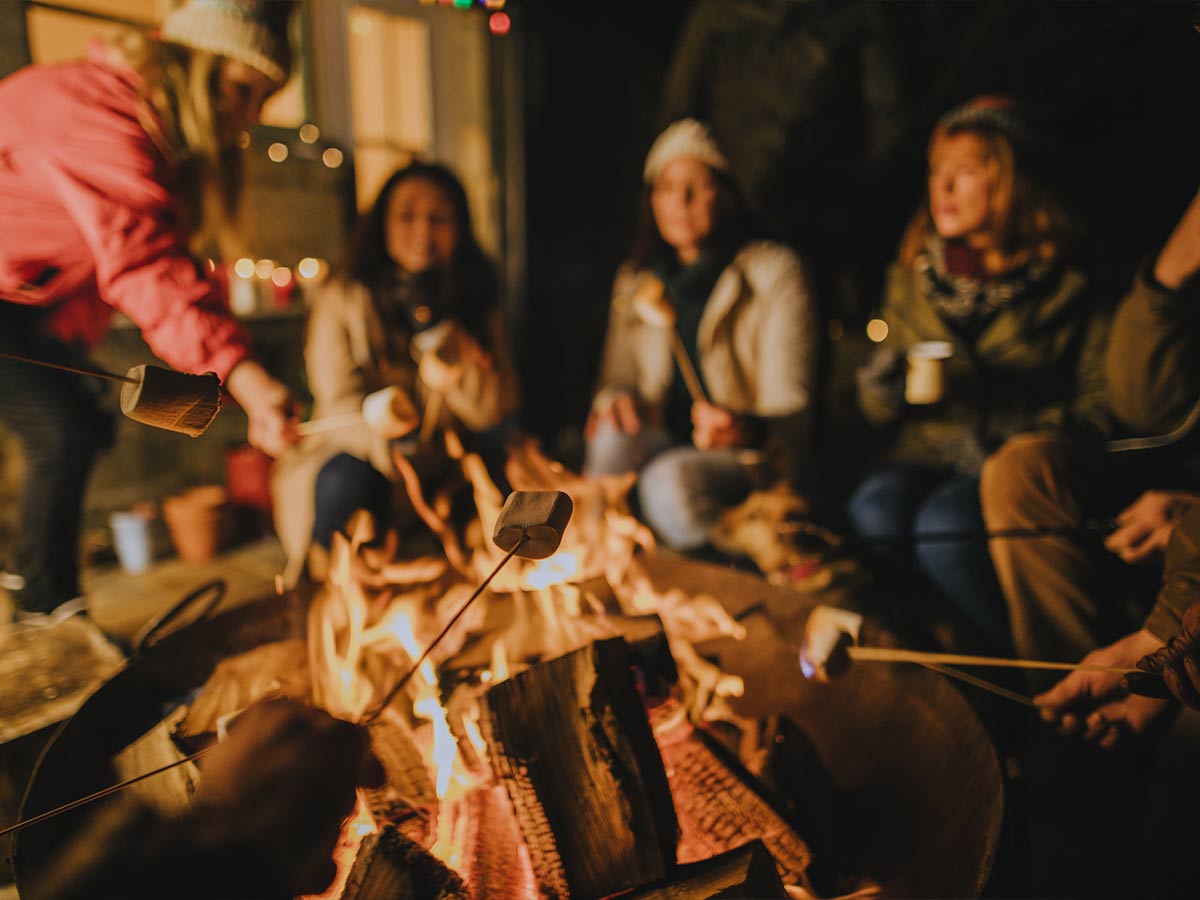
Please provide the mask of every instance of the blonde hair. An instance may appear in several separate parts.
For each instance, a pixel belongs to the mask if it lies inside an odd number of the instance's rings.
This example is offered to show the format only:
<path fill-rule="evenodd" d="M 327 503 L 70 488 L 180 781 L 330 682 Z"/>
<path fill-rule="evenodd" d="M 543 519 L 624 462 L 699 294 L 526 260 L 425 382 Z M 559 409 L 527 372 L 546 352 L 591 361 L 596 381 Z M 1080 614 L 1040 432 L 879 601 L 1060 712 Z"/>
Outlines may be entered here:
<path fill-rule="evenodd" d="M 139 120 L 154 143 L 179 174 L 183 217 L 195 250 L 205 243 L 214 243 L 227 254 L 235 251 L 236 229 L 243 176 L 242 154 L 235 148 L 222 145 L 223 115 L 217 97 L 217 75 L 221 56 L 163 41 L 133 30 L 116 38 L 111 49 L 142 78 Z"/>
<path fill-rule="evenodd" d="M 991 196 L 991 230 L 995 239 L 995 249 L 985 254 L 985 265 L 989 272 L 1001 273 L 1035 260 L 1048 263 L 1060 260 L 1078 238 L 1078 228 L 1053 191 L 1030 171 L 1030 167 L 1022 163 L 1011 141 L 999 131 L 985 125 L 974 124 L 935 129 L 930 140 L 927 156 L 931 160 L 942 141 L 954 136 L 968 133 L 977 139 L 984 159 L 994 174 Z M 926 247 L 928 238 L 934 231 L 927 190 L 924 199 L 905 230 L 899 252 L 899 262 L 911 267 Z"/>

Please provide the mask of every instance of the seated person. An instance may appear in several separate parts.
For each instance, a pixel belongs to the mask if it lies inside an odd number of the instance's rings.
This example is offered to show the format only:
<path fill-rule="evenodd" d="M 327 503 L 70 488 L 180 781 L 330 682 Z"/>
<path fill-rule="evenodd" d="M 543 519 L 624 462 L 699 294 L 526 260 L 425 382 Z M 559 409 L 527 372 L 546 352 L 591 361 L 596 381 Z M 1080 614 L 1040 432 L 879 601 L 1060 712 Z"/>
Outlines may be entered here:
<path fill-rule="evenodd" d="M 349 418 L 351 423 L 310 435 L 278 462 L 272 484 L 276 526 L 288 560 L 287 584 L 295 583 L 311 542 L 324 547 L 357 509 L 366 509 L 379 521 L 388 521 L 396 474 L 389 437 L 355 418 L 368 394 L 397 385 L 415 404 L 414 431 L 400 442 L 400 452 L 414 452 L 418 425 L 453 425 L 468 432 L 482 433 L 501 425 L 517 406 L 517 391 L 498 300 L 497 274 L 473 235 L 466 194 L 460 182 L 447 168 L 436 164 L 414 163 L 392 174 L 356 230 L 345 275 L 324 286 L 312 302 L 305 353 L 314 420 L 336 417 Z"/>
<path fill-rule="evenodd" d="M 692 119 L 672 124 L 653 144 L 644 167 L 645 189 L 641 233 L 628 260 L 617 273 L 597 393 L 587 427 L 584 472 L 593 476 L 638 470 L 637 497 L 644 518 L 664 544 L 688 551 L 708 544 L 709 530 L 721 511 L 740 502 L 752 488 L 751 467 L 763 449 L 796 451 L 797 433 L 812 399 L 818 338 L 816 309 L 799 258 L 781 244 L 750 240 L 747 221 L 726 160 L 705 125 Z M 647 306 L 658 308 L 659 316 L 643 317 Z M 696 374 L 682 371 L 679 358 Z"/>
<path fill-rule="evenodd" d="M 1200 499 L 1200 454 L 1189 437 L 1160 450 L 1106 453 L 1103 449 L 1047 435 L 1015 437 L 985 464 L 981 482 L 982 511 L 989 528 L 1074 525 L 1087 518 L 1102 519 L 1117 515 L 1119 528 L 1105 542 L 1121 563 L 1095 541 L 1059 537 L 1027 541 L 994 541 L 990 549 L 1011 616 L 1014 646 L 1020 656 L 1072 661 L 1128 631 L 1137 623 L 1125 611 L 1129 596 L 1153 596 L 1153 586 L 1125 563 L 1160 563 L 1174 522 Z M 1200 354 L 1195 277 L 1200 270 L 1200 196 L 1193 201 L 1157 257 L 1139 273 L 1113 318 L 1104 367 L 1107 398 L 1117 425 L 1130 434 L 1163 436 L 1184 425 L 1200 396 Z"/>
<path fill-rule="evenodd" d="M 859 375 L 859 401 L 866 418 L 886 430 L 886 465 L 867 478 L 852 495 L 847 513 L 858 535 L 899 538 L 876 545 L 877 562 L 906 570 L 912 564 L 999 649 L 1007 647 L 1009 628 L 1003 600 L 983 539 L 910 541 L 921 533 L 983 530 L 977 482 L 983 459 L 1012 434 L 1033 429 L 1067 430 L 1095 434 L 1106 428 L 1101 366 L 1106 321 L 1096 313 L 1085 275 L 1070 262 L 1071 222 L 1047 184 L 1045 151 L 1019 108 L 1004 98 L 981 97 L 945 114 L 937 124 L 929 144 L 928 194 L 906 231 L 898 259 L 889 272 L 883 306 L 887 335 Z M 933 367 L 941 371 L 923 384 L 917 375 Z"/>

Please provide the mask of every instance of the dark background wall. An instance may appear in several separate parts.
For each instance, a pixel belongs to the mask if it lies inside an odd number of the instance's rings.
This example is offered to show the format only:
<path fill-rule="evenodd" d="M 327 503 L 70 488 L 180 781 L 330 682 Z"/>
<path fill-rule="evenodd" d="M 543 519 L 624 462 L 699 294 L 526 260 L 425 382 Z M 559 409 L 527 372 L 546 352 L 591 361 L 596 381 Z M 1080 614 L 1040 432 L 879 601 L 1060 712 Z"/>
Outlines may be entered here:
<path fill-rule="evenodd" d="M 611 279 L 631 239 L 644 154 L 663 123 L 686 113 L 710 119 L 764 220 L 776 235 L 797 245 L 814 265 L 825 311 L 855 335 L 877 301 L 882 272 L 923 189 L 925 143 L 939 114 L 980 93 L 1005 93 L 1021 100 L 1061 146 L 1059 184 L 1089 227 L 1096 277 L 1118 297 L 1139 260 L 1159 243 L 1200 182 L 1200 37 L 1191 28 L 1191 2 L 863 2 L 859 0 L 622 0 L 585 6 L 530 0 L 519 7 L 526 44 L 529 275 L 520 346 L 530 426 L 571 458 L 589 399 L 604 330 Z M 858 354 L 862 341 L 833 343 L 833 357 Z"/>

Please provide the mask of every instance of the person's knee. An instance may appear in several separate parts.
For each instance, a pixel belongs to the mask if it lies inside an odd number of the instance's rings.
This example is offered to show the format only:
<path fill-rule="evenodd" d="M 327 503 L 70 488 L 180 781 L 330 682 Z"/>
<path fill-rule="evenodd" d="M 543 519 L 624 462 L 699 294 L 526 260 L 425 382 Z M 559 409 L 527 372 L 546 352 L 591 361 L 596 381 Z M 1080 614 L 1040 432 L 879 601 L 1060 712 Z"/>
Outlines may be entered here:
<path fill-rule="evenodd" d="M 1053 436 L 1032 434 L 1013 437 L 985 461 L 980 475 L 980 499 L 985 520 L 997 526 L 1019 522 L 1031 508 L 1035 509 L 1056 492 L 1070 463 L 1071 444 Z"/>
<path fill-rule="evenodd" d="M 357 509 L 365 509 L 377 516 L 387 507 L 389 496 L 389 484 L 386 478 L 365 461 L 343 452 L 329 460 L 318 473 L 314 490 L 318 533 L 340 528 Z"/>
<path fill-rule="evenodd" d="M 644 517 L 661 539 L 674 549 L 694 549 L 707 543 L 709 522 L 705 521 L 704 512 L 707 505 L 703 496 L 703 487 L 698 477 L 696 452 L 688 447 L 662 452 L 643 468 L 638 479 L 638 498 Z"/>
<path fill-rule="evenodd" d="M 884 472 L 870 477 L 854 491 L 847 506 L 847 513 L 854 531 L 860 534 L 897 534 L 906 532 L 911 528 L 908 505 L 897 479 L 892 473 Z"/>

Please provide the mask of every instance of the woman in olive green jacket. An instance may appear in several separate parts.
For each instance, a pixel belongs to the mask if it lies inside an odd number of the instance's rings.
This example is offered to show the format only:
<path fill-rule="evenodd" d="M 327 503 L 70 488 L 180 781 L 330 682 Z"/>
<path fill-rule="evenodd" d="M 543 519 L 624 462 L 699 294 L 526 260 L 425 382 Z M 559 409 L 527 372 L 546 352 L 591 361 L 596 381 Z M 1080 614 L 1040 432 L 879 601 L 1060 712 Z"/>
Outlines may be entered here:
<path fill-rule="evenodd" d="M 1084 275 L 1064 259 L 1071 230 L 1068 218 L 1040 179 L 1038 148 L 1028 124 L 1014 103 L 1000 98 L 980 98 L 945 115 L 936 127 L 930 142 L 928 196 L 905 234 L 899 259 L 889 272 L 882 315 L 888 333 L 858 377 L 860 406 L 868 419 L 886 431 L 887 465 L 860 485 L 848 507 L 853 527 L 862 535 L 897 535 L 878 555 L 883 564 L 914 564 L 932 583 L 1001 646 L 1007 645 L 1009 632 L 1005 608 L 984 540 L 910 540 L 925 533 L 982 529 L 977 477 L 984 458 L 1011 435 L 1041 429 L 1099 434 L 1105 427 L 1102 362 L 1106 322 L 1097 312 Z"/>

